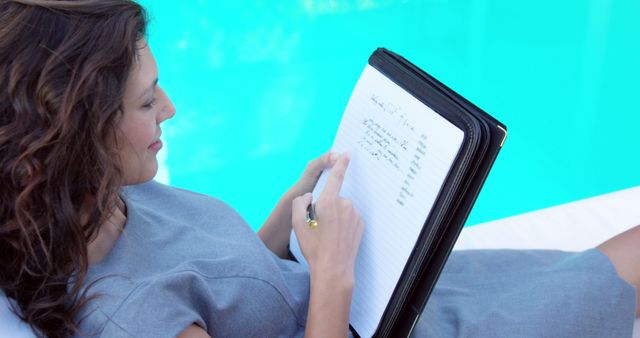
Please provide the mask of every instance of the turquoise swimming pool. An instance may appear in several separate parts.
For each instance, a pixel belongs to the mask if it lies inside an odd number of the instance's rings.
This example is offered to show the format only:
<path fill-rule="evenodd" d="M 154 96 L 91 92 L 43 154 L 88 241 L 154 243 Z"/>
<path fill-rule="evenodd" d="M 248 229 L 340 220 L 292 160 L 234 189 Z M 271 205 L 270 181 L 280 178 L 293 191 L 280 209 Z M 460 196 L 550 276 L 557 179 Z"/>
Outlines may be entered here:
<path fill-rule="evenodd" d="M 635 99 L 640 96 L 640 1 L 632 0 L 513 1 L 509 0 L 393 0 L 172 1 L 142 1 L 152 16 L 150 42 L 159 63 L 161 84 L 172 98 L 179 113 L 163 127 L 165 146 L 158 180 L 219 197 L 235 207 L 257 230 L 283 192 L 294 183 L 307 162 L 330 148 L 343 111 L 356 80 L 374 49 L 381 45 L 403 55 L 508 125 L 510 136 L 467 223 L 471 225 L 640 184 L 640 110 Z"/>

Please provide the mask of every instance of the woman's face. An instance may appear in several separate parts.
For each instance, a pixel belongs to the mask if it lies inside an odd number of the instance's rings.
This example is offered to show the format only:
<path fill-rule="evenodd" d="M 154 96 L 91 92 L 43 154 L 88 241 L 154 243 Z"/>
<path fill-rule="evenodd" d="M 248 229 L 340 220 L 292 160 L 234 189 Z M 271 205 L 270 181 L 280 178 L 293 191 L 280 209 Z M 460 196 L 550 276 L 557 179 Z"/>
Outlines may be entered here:
<path fill-rule="evenodd" d="M 123 101 L 124 113 L 117 132 L 117 147 L 123 169 L 124 180 L 126 185 L 142 183 L 152 179 L 158 170 L 157 154 L 162 147 L 160 123 L 174 116 L 175 108 L 166 94 L 158 84 L 158 72 L 156 63 L 150 49 L 145 40 L 141 39 L 138 45 L 139 49 L 139 57 L 127 81 Z"/>

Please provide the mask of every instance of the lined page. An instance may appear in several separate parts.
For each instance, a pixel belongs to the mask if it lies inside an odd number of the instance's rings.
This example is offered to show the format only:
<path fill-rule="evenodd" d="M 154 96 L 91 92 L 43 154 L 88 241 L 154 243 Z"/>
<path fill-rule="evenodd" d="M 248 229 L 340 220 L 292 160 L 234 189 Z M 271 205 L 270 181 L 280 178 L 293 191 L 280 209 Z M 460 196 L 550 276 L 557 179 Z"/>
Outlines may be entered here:
<path fill-rule="evenodd" d="M 344 114 L 331 151 L 339 152 L 350 151 L 351 158 L 340 195 L 353 201 L 354 206 L 360 211 L 365 227 L 356 263 L 355 274 L 356 281 L 350 313 L 350 323 L 362 337 L 372 336 L 376 329 L 427 217 L 461 146 L 464 135 L 462 131 L 398 86 L 373 67 L 367 65 L 353 92 Z M 314 200 L 318 198 L 329 175 L 325 170 L 313 192 Z M 291 250 L 299 261 L 304 261 L 294 233 L 292 234 Z"/>

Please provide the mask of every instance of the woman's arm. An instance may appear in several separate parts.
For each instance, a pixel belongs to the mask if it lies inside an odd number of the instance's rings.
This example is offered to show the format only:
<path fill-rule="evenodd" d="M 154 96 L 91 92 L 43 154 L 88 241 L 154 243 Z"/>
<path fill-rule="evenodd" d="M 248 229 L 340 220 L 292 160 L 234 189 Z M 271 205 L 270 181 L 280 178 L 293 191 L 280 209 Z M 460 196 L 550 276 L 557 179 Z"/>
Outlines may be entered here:
<path fill-rule="evenodd" d="M 621 278 L 636 288 L 636 294 L 637 298 L 636 305 L 636 317 L 640 317 L 640 228 L 640 224 L 606 241 L 598 246 L 597 249 L 601 250 L 610 260 Z"/>
<path fill-rule="evenodd" d="M 258 235 L 266 246 L 280 258 L 287 258 L 289 241 L 290 235 L 292 230 L 291 219 L 291 206 L 293 198 L 288 191 L 280 200 L 270 215 L 258 232 Z"/>
<path fill-rule="evenodd" d="M 287 258 L 288 252 L 289 240 L 292 229 L 292 201 L 297 197 L 312 191 L 316 184 L 323 170 L 331 167 L 337 159 L 337 154 L 333 154 L 328 152 L 308 163 L 301 177 L 296 184 L 285 193 L 259 231 L 258 235 L 268 248 L 277 255 L 282 258 Z"/>
<path fill-rule="evenodd" d="M 348 333 L 348 326 L 350 307 L 355 280 L 354 271 L 355 261 L 364 227 L 358 212 L 353 206 L 351 201 L 340 198 L 339 193 L 349 160 L 348 155 L 344 155 L 337 160 L 316 205 L 316 215 L 317 227 L 311 228 L 305 220 L 307 208 L 311 202 L 312 196 L 308 193 L 295 199 L 292 204 L 292 222 L 303 254 L 310 268 L 311 280 L 311 292 L 305 333 L 305 337 L 346 337 Z"/>
<path fill-rule="evenodd" d="M 211 338 L 211 336 L 203 329 L 199 326 L 195 324 L 192 324 L 182 332 L 177 338 Z"/>
<path fill-rule="evenodd" d="M 352 293 L 354 285 L 353 281 L 346 278 L 340 278 L 332 280 L 321 275 L 317 276 L 312 275 L 311 282 L 311 290 L 307 321 L 305 331 L 305 337 L 346 337 L 348 334 L 350 306 L 352 298 Z"/>

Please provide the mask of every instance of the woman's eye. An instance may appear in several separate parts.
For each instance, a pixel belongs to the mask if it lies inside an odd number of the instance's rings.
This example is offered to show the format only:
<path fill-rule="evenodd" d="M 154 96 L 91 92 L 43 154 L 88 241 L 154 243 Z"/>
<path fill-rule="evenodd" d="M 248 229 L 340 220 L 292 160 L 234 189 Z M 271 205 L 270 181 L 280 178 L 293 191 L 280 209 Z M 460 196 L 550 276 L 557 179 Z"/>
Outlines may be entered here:
<path fill-rule="evenodd" d="M 152 108 L 155 104 L 156 103 L 156 99 L 154 97 L 152 100 L 147 103 L 145 103 L 142 107 L 142 108 L 147 109 L 148 109 Z"/>

